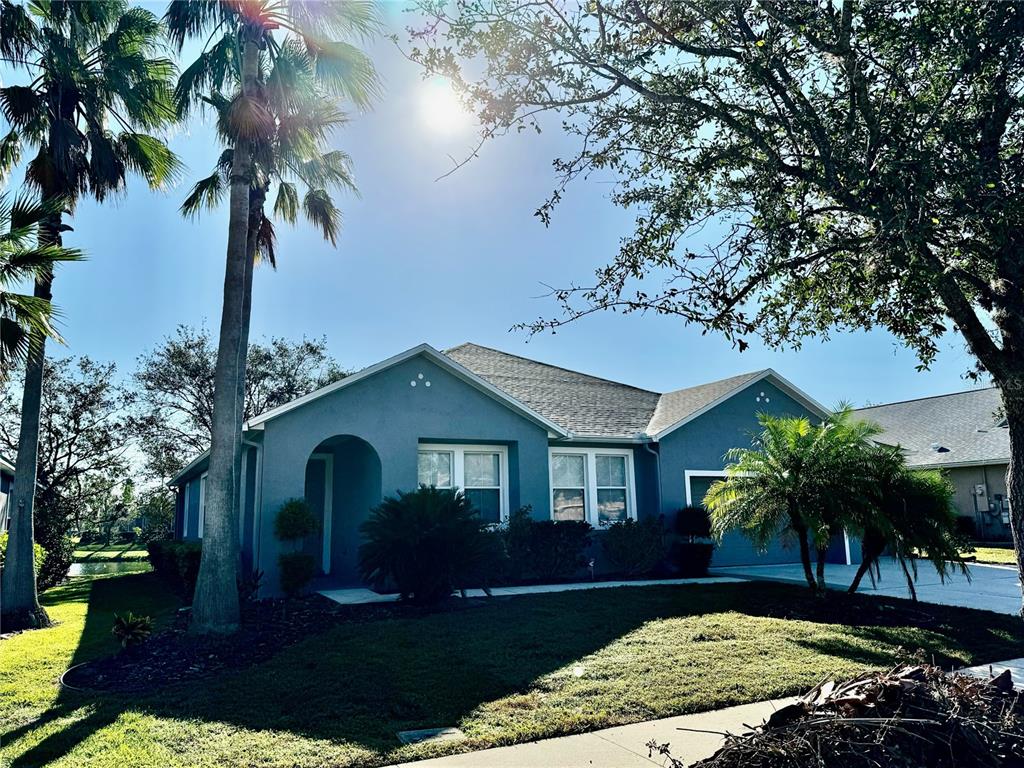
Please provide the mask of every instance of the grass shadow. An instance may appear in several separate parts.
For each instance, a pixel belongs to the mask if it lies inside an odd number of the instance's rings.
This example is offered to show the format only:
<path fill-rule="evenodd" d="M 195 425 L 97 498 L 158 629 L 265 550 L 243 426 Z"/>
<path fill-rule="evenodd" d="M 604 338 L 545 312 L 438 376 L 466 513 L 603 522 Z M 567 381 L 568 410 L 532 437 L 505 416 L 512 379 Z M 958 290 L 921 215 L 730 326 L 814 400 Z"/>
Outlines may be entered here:
<path fill-rule="evenodd" d="M 1024 655 L 1019 618 L 956 608 L 915 605 L 896 599 L 837 594 L 821 601 L 793 584 L 747 583 L 676 587 L 620 588 L 494 599 L 472 609 L 344 623 L 287 648 L 259 664 L 144 695 L 86 695 L 63 690 L 51 708 L 31 724 L 7 735 L 16 740 L 90 703 L 94 708 L 87 716 L 46 737 L 10 763 L 17 768 L 40 765 L 60 757 L 129 710 L 161 718 L 225 723 L 252 733 L 265 733 L 351 745 L 377 763 L 398 749 L 397 730 L 467 724 L 481 733 L 481 746 L 598 727 L 609 711 L 630 708 L 632 720 L 721 706 L 741 687 L 768 697 L 793 673 L 817 674 L 830 658 L 862 666 L 890 666 L 898 646 L 920 642 L 946 660 L 957 654 L 984 661 Z M 174 612 L 167 598 L 139 593 L 163 588 L 150 574 L 93 580 L 88 596 L 89 612 L 72 664 L 111 651 L 110 628 L 114 612 L 126 609 Z M 788 637 L 788 620 L 808 622 Z M 659 698 L 672 699 L 674 710 L 658 710 Z M 734 659 L 764 659 L 747 667 Z M 730 621 L 744 626 L 746 632 L 731 632 Z M 808 658 L 818 664 L 812 672 L 805 669 Z M 586 672 L 577 678 L 577 667 L 586 661 Z"/>

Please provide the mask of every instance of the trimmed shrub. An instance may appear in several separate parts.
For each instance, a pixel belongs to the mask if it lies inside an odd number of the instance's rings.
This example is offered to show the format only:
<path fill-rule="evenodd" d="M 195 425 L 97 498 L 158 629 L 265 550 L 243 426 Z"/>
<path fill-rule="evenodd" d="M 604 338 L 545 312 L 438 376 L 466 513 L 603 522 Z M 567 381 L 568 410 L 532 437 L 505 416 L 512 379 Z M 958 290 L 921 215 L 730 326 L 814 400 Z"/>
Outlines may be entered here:
<path fill-rule="evenodd" d="M 47 552 L 39 543 L 34 543 L 34 552 L 33 557 L 35 571 L 38 577 L 46 558 Z M 9 535 L 6 531 L 0 534 L 0 572 L 2 572 L 5 560 Z"/>
<path fill-rule="evenodd" d="M 319 522 L 305 499 L 293 498 L 283 503 L 276 516 L 274 526 L 274 533 L 276 538 L 281 541 L 297 541 L 313 535 L 319 532 L 320 526 Z"/>
<path fill-rule="evenodd" d="M 201 541 L 158 540 L 150 542 L 147 546 L 150 561 L 156 573 L 162 578 L 181 596 L 190 601 L 194 593 L 201 557 Z"/>
<path fill-rule="evenodd" d="M 638 576 L 648 574 L 655 570 L 665 557 L 666 549 L 664 532 L 660 520 L 656 518 L 646 518 L 643 522 L 630 519 L 612 524 L 600 535 L 603 550 L 614 572 L 621 573 L 628 576 Z"/>
<path fill-rule="evenodd" d="M 547 581 L 565 579 L 573 576 L 588 564 L 584 554 L 590 542 L 591 526 L 584 521 L 565 521 L 535 520 L 530 516 L 530 507 L 524 507 L 512 514 L 505 532 L 506 549 L 510 562 L 510 571 L 513 579 L 519 581 Z"/>
<path fill-rule="evenodd" d="M 301 498 L 294 498 L 285 502 L 278 511 L 274 523 L 274 534 L 279 541 L 292 543 L 293 551 L 280 554 L 278 559 L 280 587 L 288 597 L 294 597 L 304 590 L 316 573 L 316 561 L 313 555 L 302 551 L 301 541 L 319 532 L 320 524 L 306 500 Z"/>
<path fill-rule="evenodd" d="M 711 542 L 697 542 L 677 541 L 671 546 L 669 558 L 678 576 L 682 578 L 697 578 L 707 576 L 712 559 L 714 546 Z"/>
<path fill-rule="evenodd" d="M 311 555 L 303 552 L 280 553 L 278 560 L 281 588 L 289 598 L 293 598 L 302 592 L 314 577 L 316 565 L 315 558 Z"/>
<path fill-rule="evenodd" d="M 676 534 L 685 538 L 691 543 L 696 539 L 709 539 L 713 536 L 710 515 L 702 506 L 688 506 L 679 510 L 676 516 L 674 529 Z"/>
<path fill-rule="evenodd" d="M 418 490 L 387 498 L 373 510 L 360 528 L 365 540 L 359 549 L 359 568 L 364 579 L 378 589 L 396 589 L 403 600 L 419 604 L 433 604 L 450 597 L 454 591 L 474 587 L 486 587 L 502 573 L 503 550 L 501 539 L 489 531 L 467 498 L 455 490 L 423 487 Z"/>

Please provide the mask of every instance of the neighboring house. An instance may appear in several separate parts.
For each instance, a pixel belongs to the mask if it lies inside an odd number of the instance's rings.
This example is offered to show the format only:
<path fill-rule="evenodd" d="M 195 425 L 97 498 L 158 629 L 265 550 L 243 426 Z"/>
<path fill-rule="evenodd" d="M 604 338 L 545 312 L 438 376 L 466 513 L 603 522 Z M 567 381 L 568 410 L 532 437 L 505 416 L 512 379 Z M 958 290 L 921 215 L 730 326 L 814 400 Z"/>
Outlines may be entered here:
<path fill-rule="evenodd" d="M 442 354 L 425 343 L 248 421 L 244 426 L 239 535 L 246 566 L 264 570 L 266 586 L 276 588 L 279 546 L 272 533 L 276 511 L 291 497 L 305 497 L 323 522 L 319 540 L 309 545 L 321 572 L 342 583 L 357 583 L 358 526 L 383 496 L 425 485 L 463 488 L 485 519 L 499 524 L 520 507 L 529 506 L 535 519 L 586 519 L 598 529 L 618 520 L 664 515 L 669 523 L 683 505 L 700 503 L 709 484 L 723 474 L 723 456 L 729 448 L 749 445 L 760 412 L 824 418 L 826 410 L 770 369 L 662 394 L 583 374 L 472 344 L 463 344 Z M 176 536 L 201 539 L 204 526 L 207 454 L 189 464 L 171 483 L 177 489 Z M 798 562 L 797 549 L 778 542 L 762 555 L 739 534 L 728 536 L 715 554 L 715 565 Z M 850 543 L 840 536 L 829 559 L 850 561 Z"/>
<path fill-rule="evenodd" d="M 9 523 L 8 500 L 13 482 L 15 469 L 14 465 L 2 456 L 0 456 L 0 532 L 7 531 L 9 527 Z"/>
<path fill-rule="evenodd" d="M 877 423 L 885 430 L 878 440 L 903 447 L 909 467 L 924 469 L 942 469 L 955 487 L 955 502 L 960 516 L 973 520 L 977 537 L 982 540 L 1010 540 L 1009 517 L 1010 501 L 1006 488 L 1006 473 L 1010 455 L 1010 440 L 998 388 L 987 388 L 869 407 L 858 410 L 857 415 Z"/>

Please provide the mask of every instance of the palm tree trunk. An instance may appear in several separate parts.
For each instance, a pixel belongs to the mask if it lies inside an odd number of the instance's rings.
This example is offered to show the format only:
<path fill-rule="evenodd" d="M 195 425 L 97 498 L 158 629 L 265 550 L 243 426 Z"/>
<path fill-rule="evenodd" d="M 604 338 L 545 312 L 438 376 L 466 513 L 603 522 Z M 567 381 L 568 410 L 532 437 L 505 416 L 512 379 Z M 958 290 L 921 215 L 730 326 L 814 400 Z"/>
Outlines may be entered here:
<path fill-rule="evenodd" d="M 45 359 L 45 337 L 40 334 L 31 334 L 22 398 L 20 430 L 13 488 L 8 502 L 9 516 L 9 535 L 2 578 L 2 616 L 0 622 L 4 632 L 48 626 L 50 622 L 45 610 L 39 605 L 34 559 L 34 505 L 40 424 L 40 415 Z M 52 297 L 52 274 L 45 279 L 35 282 L 34 296 L 48 300 Z M 40 239 L 44 244 L 59 243 L 59 220 L 56 227 L 49 227 Z"/>
<path fill-rule="evenodd" d="M 863 578 L 883 554 L 885 547 L 885 540 L 881 533 L 875 532 L 869 527 L 862 537 L 861 543 L 862 561 L 848 590 L 849 595 L 856 593 Z"/>
<path fill-rule="evenodd" d="M 247 361 L 251 316 L 252 292 L 259 228 L 262 221 L 266 191 L 254 188 L 250 192 L 245 269 L 243 288 L 242 326 L 239 335 L 239 347 L 246 350 L 246 354 L 242 356 L 240 373 L 237 383 L 237 394 L 235 404 L 237 411 L 235 418 L 240 425 L 244 423 L 245 417 Z M 237 456 L 235 460 L 235 466 L 239 467 L 238 483 L 233 496 L 233 520 L 241 542 L 242 523 L 244 512 L 240 506 L 240 489 L 245 480 L 240 471 L 241 464 L 242 442 L 238 441 L 236 445 Z M 239 562 L 241 567 L 241 555 L 239 551 Z"/>
<path fill-rule="evenodd" d="M 239 538 L 234 520 L 240 471 L 241 409 L 238 404 L 240 376 L 244 376 L 247 348 L 240 343 L 244 325 L 246 267 L 252 163 L 250 139 L 240 136 L 235 142 L 230 179 L 230 212 L 222 313 L 214 387 L 213 424 L 207 486 L 202 555 L 193 603 L 191 630 L 200 633 L 228 633 L 237 630 L 239 619 L 237 584 Z M 242 94 L 249 99 L 255 99 L 258 70 L 258 47 L 247 29 L 242 36 Z"/>
<path fill-rule="evenodd" d="M 811 565 L 810 548 L 808 540 L 806 527 L 799 516 L 791 512 L 791 526 L 797 535 L 802 563 L 806 580 L 809 586 L 813 592 L 817 592 L 817 583 Z"/>

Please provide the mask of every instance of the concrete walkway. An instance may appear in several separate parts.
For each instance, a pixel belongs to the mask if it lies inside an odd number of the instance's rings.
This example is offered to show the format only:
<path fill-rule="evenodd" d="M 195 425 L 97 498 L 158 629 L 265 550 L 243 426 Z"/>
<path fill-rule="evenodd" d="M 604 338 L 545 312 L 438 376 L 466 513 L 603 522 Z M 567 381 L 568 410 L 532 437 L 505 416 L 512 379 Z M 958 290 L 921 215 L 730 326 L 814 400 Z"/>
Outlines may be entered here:
<path fill-rule="evenodd" d="M 996 676 L 1009 669 L 1014 684 L 1019 688 L 1024 686 L 1024 658 L 1017 658 L 987 665 L 981 665 L 960 670 L 961 672 L 986 679 Z"/>
<path fill-rule="evenodd" d="M 784 699 L 737 706 L 714 711 L 650 721 L 568 736 L 402 764 L 396 768 L 649 768 L 666 764 L 658 755 L 650 755 L 646 744 L 651 741 L 670 745 L 672 756 L 688 765 L 711 756 L 723 742 L 726 733 L 739 734 L 763 723 L 772 712 L 795 699 Z M 1009 668 L 1014 683 L 1019 687 L 1024 683 L 1024 657 L 963 669 L 959 672 L 987 679 Z"/>
<path fill-rule="evenodd" d="M 1005 566 L 970 564 L 970 581 L 957 572 L 943 582 L 929 563 L 922 561 L 918 563 L 918 577 L 915 585 L 919 601 L 987 610 L 1015 615 L 1020 611 L 1022 599 L 1021 589 L 1016 568 Z M 798 563 L 793 564 L 712 568 L 713 575 L 806 584 L 802 566 Z M 881 577 L 874 586 L 866 575 L 858 590 L 862 593 L 908 598 L 909 594 L 905 578 L 898 564 L 889 558 L 881 562 Z M 830 564 L 826 571 L 826 581 L 831 588 L 846 589 L 851 583 L 859 566 Z"/>
<path fill-rule="evenodd" d="M 492 596 L 514 596 L 605 588 L 710 584 L 743 582 L 745 578 L 720 576 L 702 578 L 622 581 L 603 581 L 508 587 L 496 587 L 491 590 Z M 320 594 L 340 604 L 351 605 L 395 602 L 399 599 L 399 594 L 382 594 L 366 588 L 321 589 Z M 467 597 L 481 597 L 486 596 L 481 589 L 467 590 Z"/>
<path fill-rule="evenodd" d="M 688 764 L 710 756 L 721 744 L 726 733 L 742 733 L 760 724 L 779 707 L 791 699 L 748 704 L 710 712 L 675 717 L 606 729 L 587 733 L 467 753 L 403 764 L 407 768 L 648 768 L 665 765 L 664 759 L 656 755 L 649 757 L 646 744 L 650 741 L 670 744 L 672 755 Z"/>

